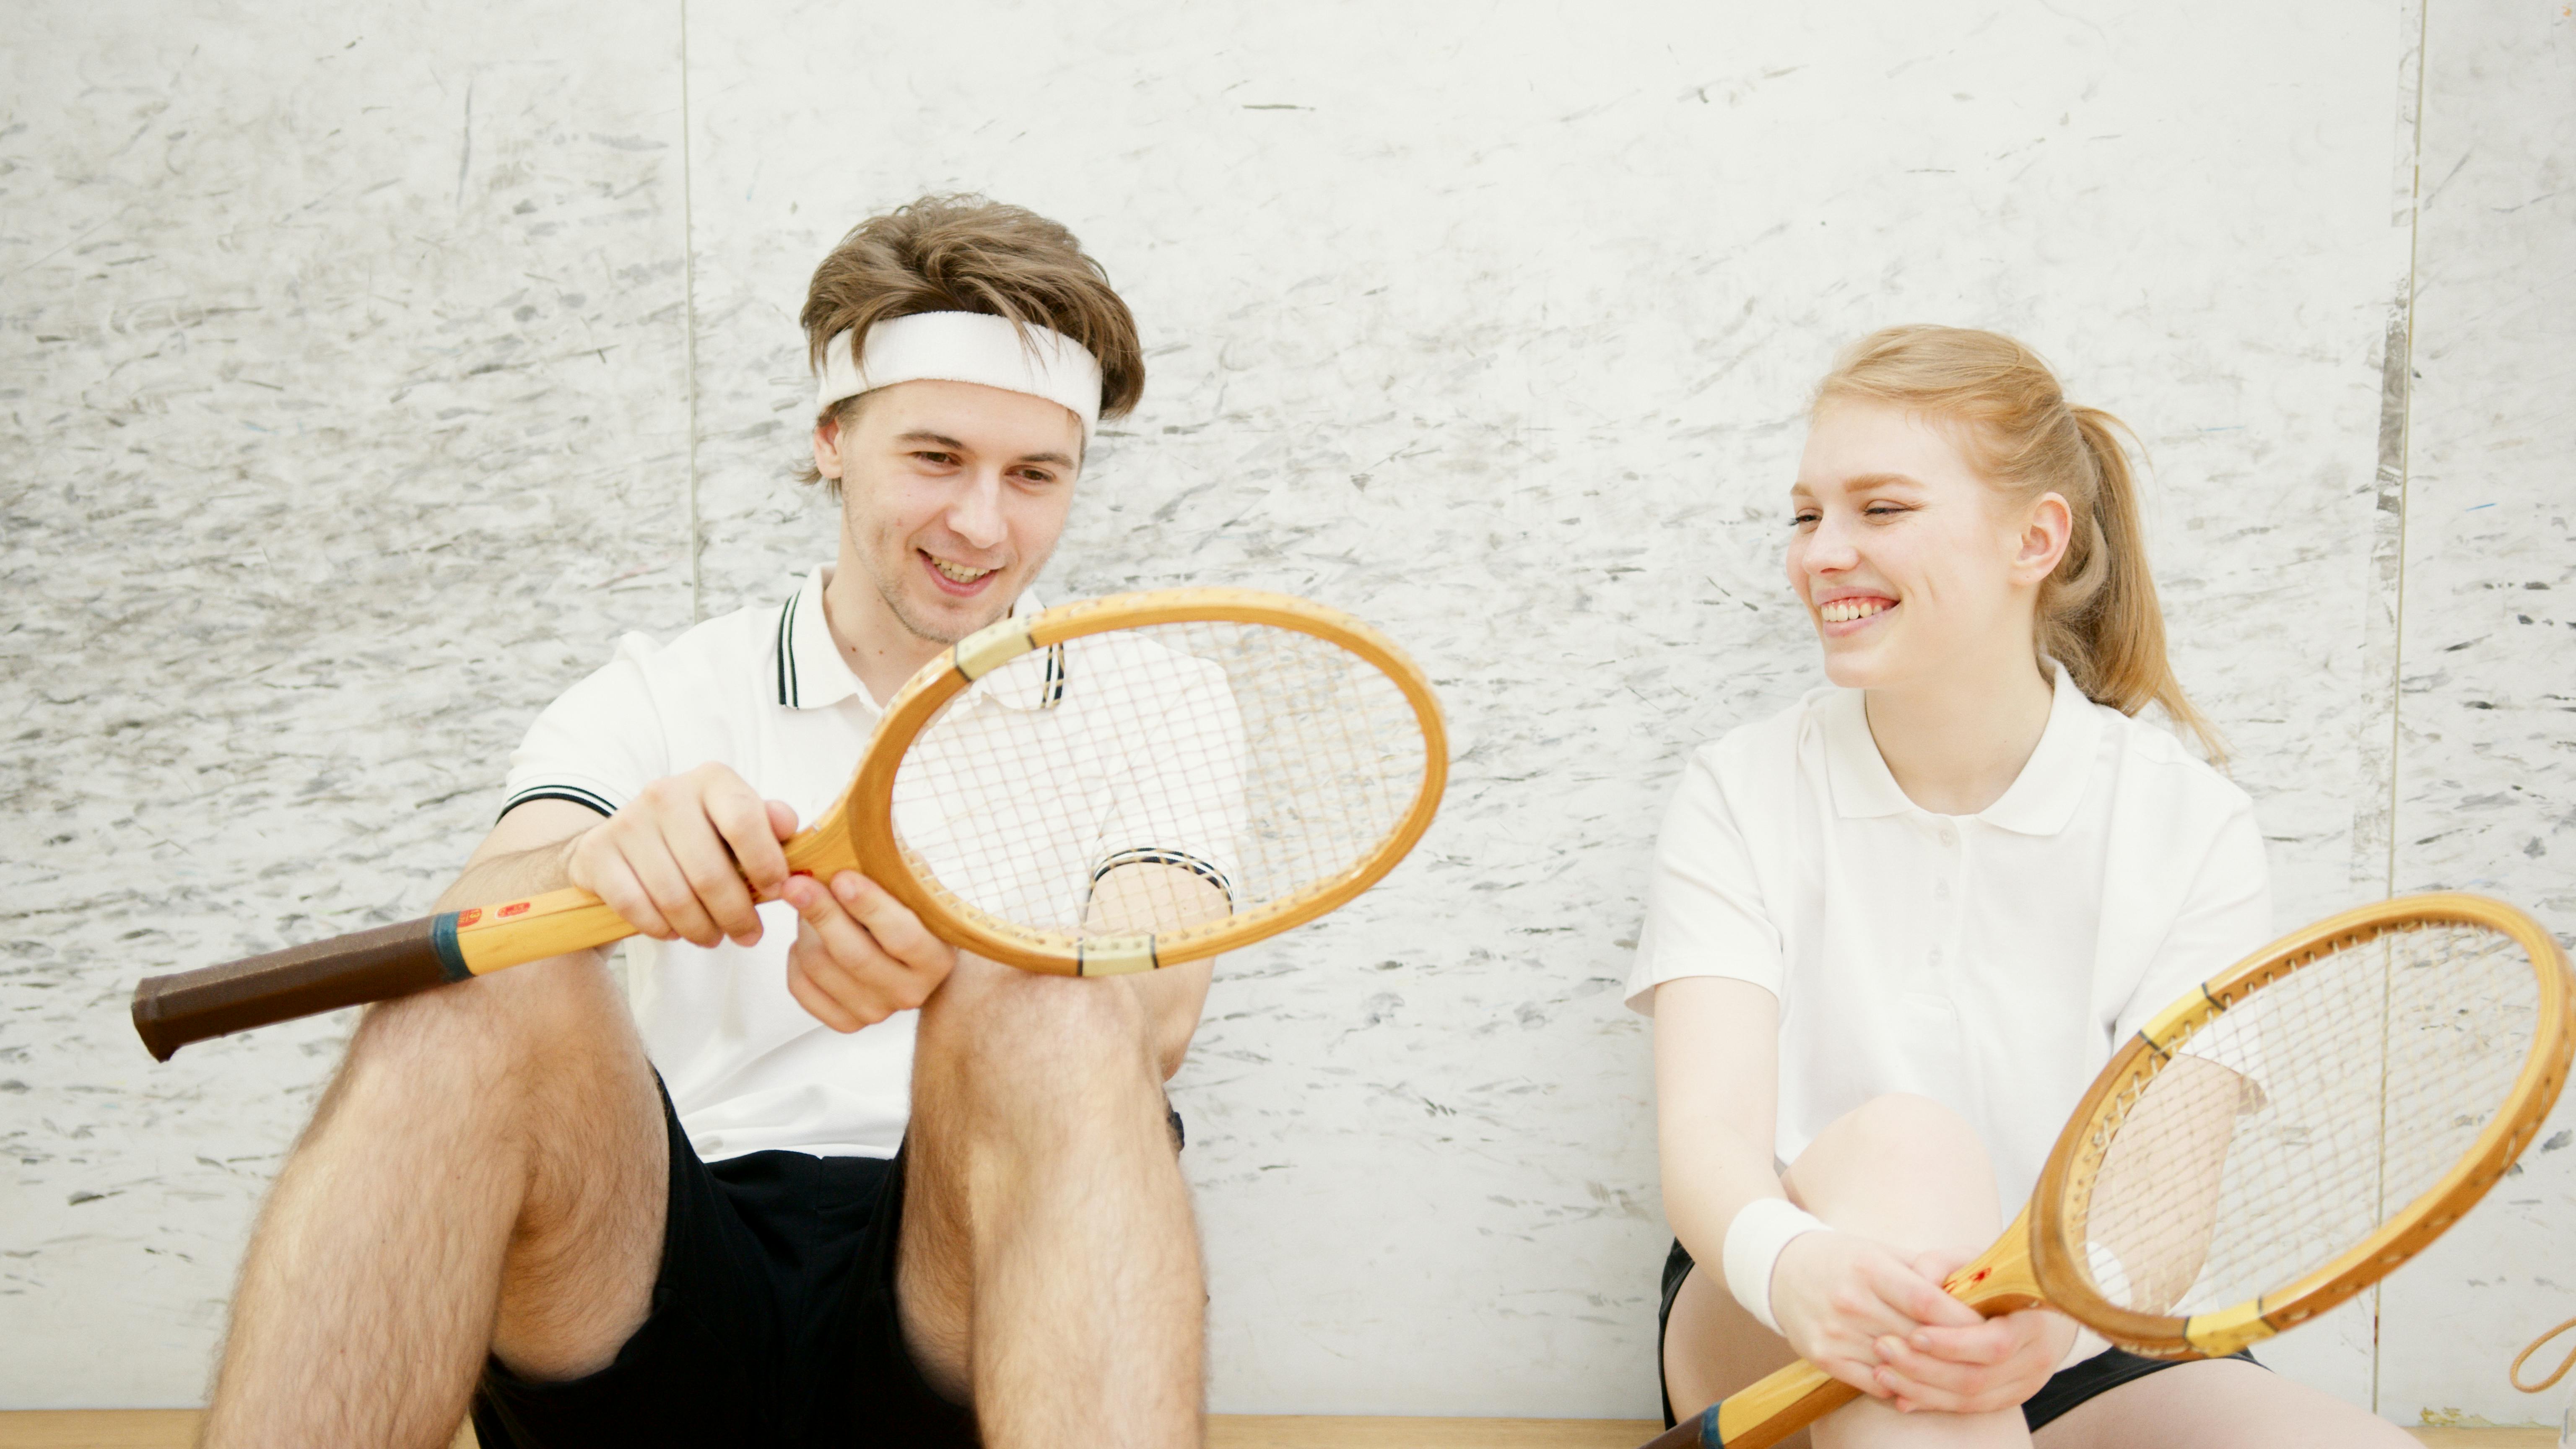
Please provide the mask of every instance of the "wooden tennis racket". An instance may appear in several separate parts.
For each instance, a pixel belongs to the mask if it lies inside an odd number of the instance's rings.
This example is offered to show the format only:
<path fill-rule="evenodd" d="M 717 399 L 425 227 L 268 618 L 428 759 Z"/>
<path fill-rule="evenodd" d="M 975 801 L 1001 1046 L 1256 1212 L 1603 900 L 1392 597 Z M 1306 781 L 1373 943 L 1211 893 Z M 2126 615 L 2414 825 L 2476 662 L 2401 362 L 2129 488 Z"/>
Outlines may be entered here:
<path fill-rule="evenodd" d="M 2104 1067 L 2057 1141 L 2030 1202 L 1998 1242 L 1944 1283 L 1952 1294 L 1988 1317 L 2044 1304 L 2140 1355 L 2174 1359 L 2226 1356 L 2338 1305 L 2423 1250 L 2482 1198 L 2534 1136 L 2561 1091 L 2576 1038 L 2568 960 L 2546 929 L 2512 906 L 2466 894 L 2427 894 L 2388 900 L 2322 921 L 2273 944 L 2158 1015 Z M 1731 1396 L 1653 1441 L 1648 1449 L 1758 1449 L 1775 1443 L 1860 1395 L 1858 1390 L 1801 1361 Z"/>
<path fill-rule="evenodd" d="M 845 795 L 783 848 L 790 871 L 825 877 L 853 868 L 882 885 L 951 945 L 1031 971 L 1100 976 L 1171 966 L 1247 945 L 1341 906 L 1387 874 L 1426 830 L 1445 786 L 1444 724 L 1426 678 L 1389 640 L 1349 616 L 1293 597 L 1228 589 L 1184 589 L 1111 596 L 1004 620 L 969 637 L 914 676 L 887 705 Z M 635 929 L 589 892 L 569 889 L 447 913 L 140 983 L 131 1007 L 137 1032 L 159 1060 L 192 1041 L 421 990 L 621 939 Z"/>

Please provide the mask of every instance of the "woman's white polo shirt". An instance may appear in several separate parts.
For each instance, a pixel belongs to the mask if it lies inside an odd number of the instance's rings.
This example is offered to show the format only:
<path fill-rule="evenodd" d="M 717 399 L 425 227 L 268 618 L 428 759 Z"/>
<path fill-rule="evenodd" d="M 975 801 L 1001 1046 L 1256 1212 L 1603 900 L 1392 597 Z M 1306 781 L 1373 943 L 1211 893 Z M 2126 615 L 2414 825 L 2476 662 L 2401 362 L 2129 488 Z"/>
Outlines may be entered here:
<path fill-rule="evenodd" d="M 1916 806 L 1895 783 L 1872 738 L 1859 690 L 1817 689 L 1775 717 L 1739 728 L 1693 754 L 1661 831 L 1628 1004 L 1650 1014 L 1656 985 L 1683 976 L 1726 976 L 1764 987 L 1780 1002 L 1776 1154 L 1792 1162 L 1825 1126 L 1879 1094 L 1928 1096 L 1965 1116 L 1988 1150 L 2006 1213 L 2028 1196 L 2060 1127 L 2117 1042 L 2171 1001 L 2271 939 L 2264 851 L 2247 796 L 2159 728 L 2089 701 L 2058 667 L 2050 715 L 2037 748 L 2005 795 L 1976 816 L 1940 816 Z"/>

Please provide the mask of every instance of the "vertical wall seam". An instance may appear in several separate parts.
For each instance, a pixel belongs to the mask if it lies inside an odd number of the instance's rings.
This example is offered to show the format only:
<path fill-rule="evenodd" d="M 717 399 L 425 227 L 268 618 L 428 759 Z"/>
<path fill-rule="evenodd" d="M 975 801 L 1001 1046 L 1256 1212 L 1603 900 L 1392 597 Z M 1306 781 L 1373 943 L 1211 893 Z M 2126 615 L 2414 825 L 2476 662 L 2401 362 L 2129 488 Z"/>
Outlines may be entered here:
<path fill-rule="evenodd" d="M 2395 595 L 2390 684 L 2391 695 L 2385 892 L 2393 896 L 2397 890 L 2398 815 L 2401 769 L 2403 652 L 2411 467 L 2412 389 L 2422 203 L 2422 164 L 2427 86 L 2430 0 L 2421 0 L 2418 16 L 2416 87 L 2407 256 L 2403 302 L 2403 351 L 2397 367 L 2396 501 Z"/>
<path fill-rule="evenodd" d="M 680 117 L 682 133 L 684 280 L 684 353 L 687 439 L 686 448 L 687 491 L 686 538 L 692 625 L 705 619 L 702 570 L 702 533 L 700 507 L 697 336 L 694 278 L 695 249 L 692 156 L 694 148 L 689 88 L 688 0 L 679 0 Z"/>
<path fill-rule="evenodd" d="M 2393 313 L 2384 368 L 2380 493 L 2394 496 L 2393 601 L 2387 686 L 2389 693 L 2382 895 L 2389 898 L 2397 894 L 2399 825 L 2402 781 L 2402 707 L 2406 573 L 2411 475 L 2412 389 L 2422 203 L 2422 165 L 2429 64 L 2429 12 L 2433 0 L 2417 0 L 2412 131 L 2407 165 L 2407 251 L 2401 293 Z M 2371 1296 L 2370 1404 L 2374 1414 L 2383 1412 L 2383 1285 L 2373 1285 Z M 2382 1097 L 2386 1094 L 2384 1059 Z"/>

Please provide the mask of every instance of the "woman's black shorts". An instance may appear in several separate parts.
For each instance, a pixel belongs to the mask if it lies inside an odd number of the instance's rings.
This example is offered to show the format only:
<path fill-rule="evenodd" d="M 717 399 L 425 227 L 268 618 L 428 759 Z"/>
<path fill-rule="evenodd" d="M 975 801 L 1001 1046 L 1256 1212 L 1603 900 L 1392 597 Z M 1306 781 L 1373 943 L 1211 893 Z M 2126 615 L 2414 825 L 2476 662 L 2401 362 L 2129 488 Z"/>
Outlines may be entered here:
<path fill-rule="evenodd" d="M 667 1225 L 649 1316 L 606 1369 L 576 1381 L 541 1384 L 523 1380 L 488 1360 L 472 1415 L 483 1449 L 556 1449 L 653 1444 L 800 1446 L 971 1446 L 978 1443 L 973 1414 L 933 1392 L 904 1348 L 895 1304 L 895 1269 L 905 1161 L 767 1151 L 706 1165 L 693 1150 L 663 1094 L 670 1158 Z"/>
<path fill-rule="evenodd" d="M 2092 1398 L 2128 1382 L 2177 1365 L 2181 1361 L 2153 1359 L 2112 1348 L 2057 1371 L 2021 1406 L 2028 1428 L 2033 1432 Z M 1677 1294 L 1695 1263 L 1676 1239 L 1670 1250 L 1662 1274 L 1658 1340 L 1658 1375 L 1660 1383 L 1663 1358 L 1663 1337 Z M 1670 1428 L 1675 1422 L 1667 1387 L 1664 1402 L 1664 1423 Z M 2251 1354 L 2239 1351 L 2234 1357 L 2253 1362 Z"/>

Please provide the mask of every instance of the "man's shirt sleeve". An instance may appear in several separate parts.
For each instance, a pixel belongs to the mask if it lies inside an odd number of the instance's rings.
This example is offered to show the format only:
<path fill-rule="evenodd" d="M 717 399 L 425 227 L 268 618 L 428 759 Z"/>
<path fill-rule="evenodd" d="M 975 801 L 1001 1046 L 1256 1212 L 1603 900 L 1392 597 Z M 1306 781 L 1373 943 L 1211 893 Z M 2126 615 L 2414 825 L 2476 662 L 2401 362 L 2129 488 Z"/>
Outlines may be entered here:
<path fill-rule="evenodd" d="M 626 804 L 650 781 L 671 774 L 667 741 L 652 687 L 649 663 L 657 648 L 646 636 L 630 633 L 621 639 L 612 660 L 562 694 L 540 714 L 510 759 L 502 814 L 532 800 L 561 798 L 609 816 Z"/>

